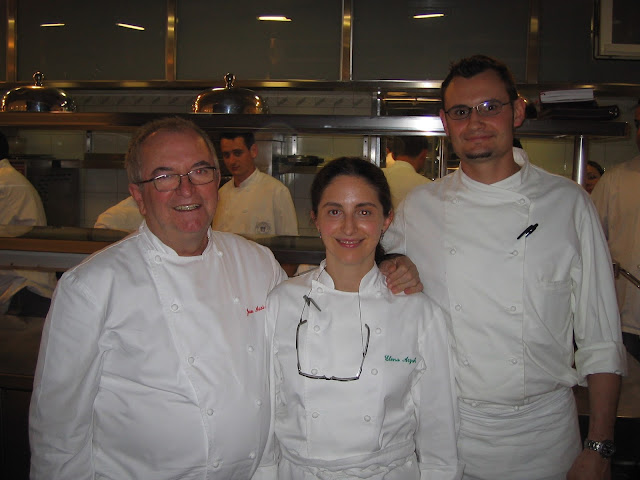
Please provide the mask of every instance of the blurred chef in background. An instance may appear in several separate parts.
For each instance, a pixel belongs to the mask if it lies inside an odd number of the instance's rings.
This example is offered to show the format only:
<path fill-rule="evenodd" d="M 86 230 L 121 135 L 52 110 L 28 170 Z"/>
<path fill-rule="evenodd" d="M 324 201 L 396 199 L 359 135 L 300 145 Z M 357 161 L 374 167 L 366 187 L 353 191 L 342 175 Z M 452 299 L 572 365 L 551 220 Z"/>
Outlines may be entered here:
<path fill-rule="evenodd" d="M 42 202 L 38 193 L 31 183 L 19 172 L 12 166 L 8 159 L 9 148 L 7 138 L 0 131 L 0 225 L 27 226 L 46 226 L 46 217 Z M 5 313 L 28 316 L 45 316 L 48 310 L 51 297 L 57 281 L 54 273 L 41 272 L 32 270 L 0 269 L 0 315 Z"/>
<path fill-rule="evenodd" d="M 298 235 L 298 228 L 296 212 L 291 195 L 287 187 L 275 178 L 258 170 L 255 165 L 255 160 L 258 154 L 258 149 L 253 132 L 239 133 L 222 133 L 220 141 L 220 149 L 223 160 L 233 179 L 219 189 L 219 202 L 213 224 L 214 230 L 250 235 Z"/>
<path fill-rule="evenodd" d="M 98 216 L 94 228 L 101 228 L 106 229 L 119 230 L 127 232 L 131 232 L 137 230 L 143 220 L 143 218 L 139 211 L 138 206 L 133 197 L 129 196 L 117 204 L 109 208 Z"/>
<path fill-rule="evenodd" d="M 640 279 L 640 154 L 627 162 L 617 165 L 606 172 L 593 190 L 592 199 L 599 214 L 613 260 L 619 262 L 620 266 L 636 277 Z M 616 280 L 616 290 L 621 319 L 623 340 L 629 353 L 640 361 L 640 290 L 622 274 Z M 636 143 L 640 150 L 640 99 L 634 113 L 635 117 Z"/>
<path fill-rule="evenodd" d="M 594 161 L 588 161 L 587 164 L 584 185 L 585 190 L 590 194 L 591 194 L 594 188 L 606 170 L 598 163 Z"/>
<path fill-rule="evenodd" d="M 428 152 L 429 143 L 427 138 L 423 136 L 405 136 L 403 137 L 393 137 L 391 144 L 392 156 L 395 161 L 391 166 L 387 166 L 383 171 L 388 182 L 391 190 L 393 208 L 396 209 L 407 193 L 417 186 L 432 181 L 421 174 L 424 168 Z"/>

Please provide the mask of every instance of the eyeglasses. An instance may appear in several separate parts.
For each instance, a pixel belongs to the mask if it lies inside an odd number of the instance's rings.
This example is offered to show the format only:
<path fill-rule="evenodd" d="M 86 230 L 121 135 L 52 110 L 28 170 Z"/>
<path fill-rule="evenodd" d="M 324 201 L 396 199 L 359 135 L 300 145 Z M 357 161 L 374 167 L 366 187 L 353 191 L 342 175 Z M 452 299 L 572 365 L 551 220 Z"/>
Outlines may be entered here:
<path fill-rule="evenodd" d="M 513 103 L 509 101 L 503 103 L 497 100 L 488 100 L 473 107 L 465 105 L 457 105 L 444 112 L 453 120 L 462 120 L 469 117 L 474 109 L 475 109 L 480 116 L 495 116 L 501 113 L 504 106 Z"/>
<path fill-rule="evenodd" d="M 305 303 L 303 307 L 298 325 L 296 331 L 296 344 L 297 366 L 299 375 L 312 379 L 316 379 L 336 381 L 345 382 L 358 380 L 362 373 L 364 362 L 368 349 L 370 337 L 370 329 L 368 325 L 364 324 L 366 331 L 366 342 L 362 341 L 363 347 L 362 359 L 356 376 L 350 377 L 341 377 L 333 376 L 329 377 L 322 375 L 316 375 L 309 373 L 303 372 L 300 364 L 299 341 L 299 332 L 302 325 L 307 323 L 307 320 L 303 320 L 304 308 L 312 303 L 320 312 L 320 309 L 313 299 L 306 295 L 304 295 Z M 361 336 L 362 334 L 362 323 L 361 321 Z M 359 307 L 360 309 L 360 301 L 358 297 Z"/>
<path fill-rule="evenodd" d="M 140 181 L 134 183 L 137 185 L 153 182 L 156 189 L 160 192 L 167 192 L 175 190 L 180 187 L 182 178 L 186 176 L 193 185 L 202 185 L 210 183 L 215 180 L 215 172 L 217 168 L 213 166 L 195 168 L 186 174 L 165 174 L 157 176 L 147 180 Z"/>

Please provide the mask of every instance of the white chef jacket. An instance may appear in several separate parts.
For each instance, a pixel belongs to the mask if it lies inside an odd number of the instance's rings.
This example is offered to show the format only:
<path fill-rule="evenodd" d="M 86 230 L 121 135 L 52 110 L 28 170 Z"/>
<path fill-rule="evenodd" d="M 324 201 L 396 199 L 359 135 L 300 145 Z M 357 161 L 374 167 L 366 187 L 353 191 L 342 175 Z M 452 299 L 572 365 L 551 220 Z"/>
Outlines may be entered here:
<path fill-rule="evenodd" d="M 267 302 L 267 322 L 273 334 L 272 373 L 272 402 L 275 436 L 282 456 L 276 477 L 274 466 L 274 444 L 268 449 L 255 479 L 277 478 L 281 480 L 357 478 L 383 479 L 459 479 L 463 469 L 457 465 L 454 389 L 445 321 L 439 308 L 423 294 L 409 296 L 392 294 L 387 288 L 384 278 L 376 266 L 362 279 L 359 292 L 337 291 L 323 261 L 319 268 L 284 282 L 271 293 Z M 345 382 L 306 378 L 297 372 L 296 329 L 301 316 L 309 322 L 299 329 L 300 364 L 303 371 L 316 375 L 352 377 L 357 374 L 366 345 L 366 324 L 371 334 L 360 380 Z M 314 300 L 303 312 L 303 295 L 307 295 Z"/>
<path fill-rule="evenodd" d="M 275 178 L 256 169 L 239 187 L 235 187 L 233 180 L 228 182 L 219 189 L 219 198 L 213 225 L 215 230 L 251 235 L 298 235 L 298 228 L 295 208 L 288 188 Z"/>
<path fill-rule="evenodd" d="M 109 208 L 98 216 L 94 228 L 99 228 L 119 230 L 130 232 L 137 230 L 143 220 L 136 202 L 131 195 L 117 204 Z"/>
<path fill-rule="evenodd" d="M 209 231 L 209 243 L 201 256 L 179 256 L 152 234 L 144 222 L 137 232 L 99 252 L 63 275 L 57 288 L 43 332 L 30 410 L 31 479 L 249 479 L 257 466 L 267 438 L 270 414 L 264 308 L 268 291 L 287 277 L 268 249 L 232 234 Z"/>
<path fill-rule="evenodd" d="M 570 180 L 551 174 L 531 164 L 523 150 L 514 148 L 514 157 L 522 169 L 511 177 L 491 185 L 482 184 L 471 179 L 460 169 L 436 182 L 418 187 L 407 195 L 383 241 L 387 251 L 405 253 L 416 263 L 426 290 L 449 316 L 454 340 L 454 360 L 459 396 L 467 401 L 523 406 L 541 395 L 563 387 L 586 384 L 586 376 L 593 373 L 624 373 L 626 366 L 625 350 L 622 344 L 609 252 L 596 213 L 587 193 Z M 528 236 L 518 237 L 527 227 L 536 223 L 539 227 Z M 574 360 L 574 335 L 577 348 Z"/>
<path fill-rule="evenodd" d="M 12 166 L 8 159 L 1 159 L 0 164 L 0 225 L 43 226 L 47 225 L 45 213 L 40 197 L 31 183 L 19 172 Z M 51 298 L 56 282 L 55 274 L 30 270 L 0 270 L 0 314 L 4 313 L 9 306 L 11 299 L 15 293 L 25 288 L 41 296 Z"/>
<path fill-rule="evenodd" d="M 394 162 L 392 166 L 382 169 L 384 173 L 390 188 L 393 208 L 396 209 L 400 203 L 405 197 L 409 191 L 419 185 L 431 182 L 431 180 L 416 172 L 414 168 L 410 163 L 400 160 Z"/>
<path fill-rule="evenodd" d="M 608 170 L 598 182 L 592 193 L 591 197 L 598 211 L 608 243 L 612 258 L 619 263 L 621 267 L 633 274 L 636 278 L 640 278 L 640 155 L 633 159 Z M 640 335 L 640 290 L 625 278 L 621 274 L 616 281 L 616 289 L 623 331 L 634 334 Z"/>

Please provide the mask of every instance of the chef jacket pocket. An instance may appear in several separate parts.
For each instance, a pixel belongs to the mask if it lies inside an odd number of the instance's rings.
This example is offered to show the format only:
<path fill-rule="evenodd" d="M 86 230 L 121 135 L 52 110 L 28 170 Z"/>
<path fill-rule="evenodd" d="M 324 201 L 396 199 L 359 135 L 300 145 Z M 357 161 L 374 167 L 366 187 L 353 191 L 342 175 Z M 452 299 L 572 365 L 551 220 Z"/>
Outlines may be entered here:
<path fill-rule="evenodd" d="M 539 328 L 542 327 L 552 335 L 553 339 L 535 336 L 534 339 L 539 339 L 542 343 L 551 340 L 557 342 L 562 342 L 568 330 L 572 328 L 569 319 L 571 313 L 572 295 L 572 281 L 570 279 L 553 281 L 540 280 L 532 301 L 534 302 L 533 309 L 534 315 L 531 321 L 537 321 L 535 327 Z"/>

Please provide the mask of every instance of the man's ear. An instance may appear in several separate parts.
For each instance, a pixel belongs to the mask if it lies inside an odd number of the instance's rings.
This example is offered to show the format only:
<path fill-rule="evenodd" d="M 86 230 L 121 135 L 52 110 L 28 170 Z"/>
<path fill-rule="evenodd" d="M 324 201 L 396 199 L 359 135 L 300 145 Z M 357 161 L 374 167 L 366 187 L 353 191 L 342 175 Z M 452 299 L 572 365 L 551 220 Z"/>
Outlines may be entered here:
<path fill-rule="evenodd" d="M 128 186 L 128 189 L 131 195 L 137 203 L 139 210 L 142 216 L 146 216 L 146 210 L 143 199 L 141 189 L 145 188 L 138 185 L 130 183 Z"/>
<path fill-rule="evenodd" d="M 514 128 L 521 126 L 525 118 L 526 103 L 520 96 L 513 102 L 514 124 Z"/>
<path fill-rule="evenodd" d="M 256 143 L 255 143 L 250 147 L 249 151 L 252 159 L 256 160 L 258 153 L 258 148 Z"/>

